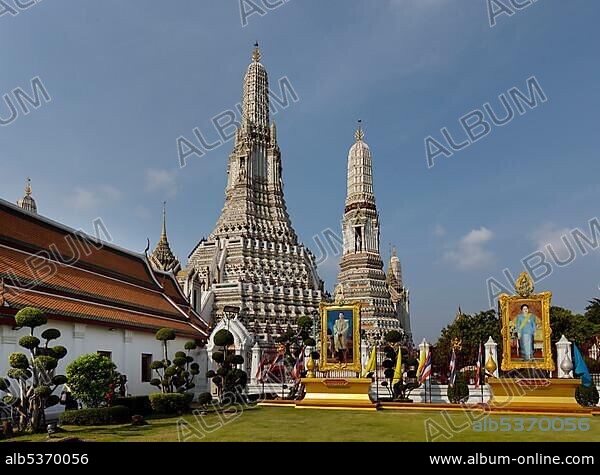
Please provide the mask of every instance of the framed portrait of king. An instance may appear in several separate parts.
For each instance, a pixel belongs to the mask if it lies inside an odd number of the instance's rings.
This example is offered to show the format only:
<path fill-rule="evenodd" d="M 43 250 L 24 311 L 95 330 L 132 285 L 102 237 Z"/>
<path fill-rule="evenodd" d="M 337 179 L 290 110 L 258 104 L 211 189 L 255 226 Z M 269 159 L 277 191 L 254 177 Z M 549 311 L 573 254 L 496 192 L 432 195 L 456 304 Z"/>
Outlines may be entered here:
<path fill-rule="evenodd" d="M 517 281 L 517 295 L 511 296 L 504 294 L 499 297 L 499 303 L 502 320 L 503 354 L 501 369 L 505 371 L 517 369 L 536 369 L 553 371 L 555 366 L 552 356 L 550 338 L 551 332 L 549 312 L 551 303 L 552 292 L 533 293 L 533 284 L 529 276 L 523 273 Z"/>
<path fill-rule="evenodd" d="M 321 355 L 319 369 L 324 372 L 335 370 L 347 370 L 361 373 L 360 348 L 360 303 L 344 305 L 321 304 L 320 306 L 321 320 Z"/>

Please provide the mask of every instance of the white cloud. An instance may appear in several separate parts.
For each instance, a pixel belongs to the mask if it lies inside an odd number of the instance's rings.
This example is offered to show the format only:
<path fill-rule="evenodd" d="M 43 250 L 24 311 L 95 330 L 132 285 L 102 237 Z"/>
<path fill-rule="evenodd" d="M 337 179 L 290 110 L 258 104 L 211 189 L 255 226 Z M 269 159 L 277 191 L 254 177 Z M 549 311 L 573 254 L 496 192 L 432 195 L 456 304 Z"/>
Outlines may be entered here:
<path fill-rule="evenodd" d="M 546 223 L 531 233 L 531 239 L 535 247 L 535 250 L 544 252 L 548 258 L 553 257 L 549 254 L 548 247 L 552 250 L 554 255 L 561 261 L 567 259 L 571 254 L 569 249 L 563 240 L 563 236 L 568 242 L 568 237 L 572 231 L 568 228 L 559 228 L 551 223 Z M 573 243 L 569 246 L 573 249 Z"/>
<path fill-rule="evenodd" d="M 454 248 L 449 250 L 444 253 L 444 259 L 449 262 L 454 264 L 461 270 L 470 270 L 483 268 L 494 262 L 495 258 L 493 252 L 485 249 L 485 245 L 491 241 L 494 236 L 493 232 L 483 226 L 482 228 L 473 230 L 461 238 Z"/>
<path fill-rule="evenodd" d="M 110 185 L 101 185 L 84 188 L 82 187 L 76 187 L 67 204 L 71 207 L 80 210 L 92 210 L 97 208 L 106 203 L 113 203 L 121 199 L 122 195 L 121 191 Z"/>
<path fill-rule="evenodd" d="M 446 230 L 442 225 L 438 224 L 437 224 L 434 229 L 433 232 L 434 236 L 437 237 L 441 237 L 445 236 L 446 232 Z"/>
<path fill-rule="evenodd" d="M 163 170 L 159 169 L 147 169 L 145 172 L 145 189 L 149 192 L 166 191 L 169 196 L 175 195 L 176 189 L 176 171 Z"/>

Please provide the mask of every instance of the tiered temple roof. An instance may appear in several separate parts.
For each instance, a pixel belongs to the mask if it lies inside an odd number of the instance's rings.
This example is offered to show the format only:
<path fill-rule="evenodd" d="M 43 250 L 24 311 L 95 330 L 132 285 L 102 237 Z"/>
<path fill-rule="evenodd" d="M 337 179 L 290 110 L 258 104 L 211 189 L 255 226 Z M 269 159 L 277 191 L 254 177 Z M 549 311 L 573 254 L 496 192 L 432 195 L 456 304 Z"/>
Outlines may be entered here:
<path fill-rule="evenodd" d="M 207 335 L 207 325 L 191 307 L 181 292 L 172 274 L 152 269 L 144 255 L 131 252 L 103 242 L 95 238 L 52 221 L 27 212 L 5 201 L 0 199 L 0 303 L 0 323 L 11 324 L 15 313 L 22 307 L 35 306 L 46 312 L 49 318 L 153 332 L 162 327 L 172 328 L 180 335 L 204 341 Z"/>

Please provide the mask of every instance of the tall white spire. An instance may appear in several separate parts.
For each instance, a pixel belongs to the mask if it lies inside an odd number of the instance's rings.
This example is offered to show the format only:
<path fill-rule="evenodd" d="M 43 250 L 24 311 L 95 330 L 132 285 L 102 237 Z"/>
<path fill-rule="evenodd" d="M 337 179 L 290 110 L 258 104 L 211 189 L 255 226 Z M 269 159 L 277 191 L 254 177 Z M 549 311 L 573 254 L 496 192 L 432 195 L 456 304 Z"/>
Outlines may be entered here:
<path fill-rule="evenodd" d="M 379 249 L 380 233 L 379 219 L 373 191 L 372 158 L 369 147 L 366 143 L 362 123 L 360 120 L 355 135 L 355 142 L 348 153 L 347 194 L 342 227 L 344 250 L 340 265 L 341 270 L 338 279 L 339 284 L 336 289 L 336 300 L 341 300 L 340 295 L 348 302 L 360 301 L 363 305 L 361 312 L 363 330 L 371 333 L 384 332 L 401 327 L 390 294 Z"/>
<path fill-rule="evenodd" d="M 262 56 L 257 41 L 252 56 L 252 61 L 248 68 L 244 79 L 242 109 L 242 114 L 243 128 L 248 129 L 247 132 L 255 131 L 261 133 L 267 133 L 270 124 L 269 119 L 269 94 L 268 75 L 266 69 L 260 62 Z"/>
<path fill-rule="evenodd" d="M 372 158 L 369 146 L 364 140 L 365 135 L 362 126 L 362 121 L 359 121 L 357 130 L 355 133 L 355 142 L 350 149 L 348 157 L 347 191 L 346 206 L 354 204 L 359 203 L 375 206 L 375 199 L 373 189 L 372 164 Z"/>

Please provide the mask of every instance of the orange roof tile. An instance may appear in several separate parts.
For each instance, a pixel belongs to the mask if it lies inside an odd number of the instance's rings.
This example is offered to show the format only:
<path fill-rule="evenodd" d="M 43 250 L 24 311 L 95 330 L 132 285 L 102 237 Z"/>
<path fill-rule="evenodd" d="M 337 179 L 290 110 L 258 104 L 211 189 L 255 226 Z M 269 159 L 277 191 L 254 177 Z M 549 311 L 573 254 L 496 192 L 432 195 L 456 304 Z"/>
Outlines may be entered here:
<path fill-rule="evenodd" d="M 28 306 L 36 307 L 51 315 L 65 316 L 77 320 L 85 321 L 89 320 L 110 323 L 120 326 L 128 326 L 155 330 L 164 327 L 171 328 L 179 333 L 200 338 L 200 332 L 195 329 L 188 323 L 154 316 L 132 311 L 126 311 L 101 305 L 85 302 L 33 291 L 10 288 L 5 297 L 10 306 L 22 308 Z"/>

